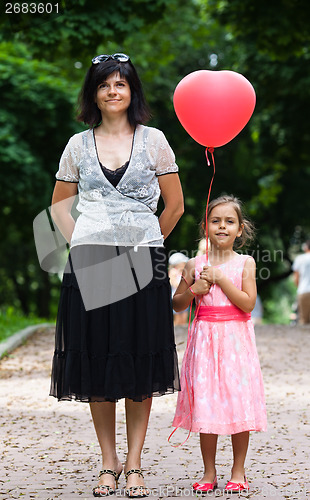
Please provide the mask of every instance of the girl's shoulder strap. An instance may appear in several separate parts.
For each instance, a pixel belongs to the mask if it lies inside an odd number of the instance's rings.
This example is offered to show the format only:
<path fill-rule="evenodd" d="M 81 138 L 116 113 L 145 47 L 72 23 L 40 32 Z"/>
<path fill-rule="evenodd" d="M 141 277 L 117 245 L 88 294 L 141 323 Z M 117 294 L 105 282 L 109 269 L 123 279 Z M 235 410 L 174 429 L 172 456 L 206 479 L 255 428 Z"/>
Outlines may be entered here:
<path fill-rule="evenodd" d="M 207 258 L 205 252 L 204 254 L 198 255 L 195 257 L 195 264 L 196 262 L 199 266 L 201 264 L 206 265 L 207 261 Z"/>
<path fill-rule="evenodd" d="M 239 254 L 240 257 L 244 262 L 249 259 L 253 259 L 254 261 L 254 259 L 251 255 L 245 254 Z"/>
<path fill-rule="evenodd" d="M 254 261 L 254 259 L 251 255 L 245 254 L 238 254 L 238 259 L 236 259 L 235 263 L 243 269 L 247 261 L 250 259 Z"/>

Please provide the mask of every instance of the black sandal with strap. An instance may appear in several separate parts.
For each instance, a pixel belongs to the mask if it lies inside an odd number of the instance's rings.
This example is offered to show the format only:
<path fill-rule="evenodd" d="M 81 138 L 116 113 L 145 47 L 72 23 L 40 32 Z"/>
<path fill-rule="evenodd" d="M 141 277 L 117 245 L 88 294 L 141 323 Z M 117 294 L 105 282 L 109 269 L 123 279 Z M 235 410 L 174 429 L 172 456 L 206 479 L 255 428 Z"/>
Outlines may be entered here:
<path fill-rule="evenodd" d="M 118 486 L 118 481 L 121 474 L 121 471 L 119 474 L 115 471 L 109 469 L 105 469 L 100 471 L 98 475 L 98 479 L 100 479 L 102 475 L 107 474 L 114 476 L 116 488 L 114 490 L 111 486 L 107 485 L 99 485 L 93 488 L 93 495 L 96 497 L 103 497 L 108 496 L 114 494 L 116 489 Z M 106 490 L 105 492 L 101 491 L 97 491 L 100 490 Z"/>
<path fill-rule="evenodd" d="M 150 495 L 150 491 L 144 486 L 131 486 L 133 487 L 126 488 L 125 491 L 126 495 L 130 498 L 142 498 Z M 137 474 L 143 478 L 143 475 L 141 469 L 131 469 L 125 473 L 126 482 L 131 474 Z"/>

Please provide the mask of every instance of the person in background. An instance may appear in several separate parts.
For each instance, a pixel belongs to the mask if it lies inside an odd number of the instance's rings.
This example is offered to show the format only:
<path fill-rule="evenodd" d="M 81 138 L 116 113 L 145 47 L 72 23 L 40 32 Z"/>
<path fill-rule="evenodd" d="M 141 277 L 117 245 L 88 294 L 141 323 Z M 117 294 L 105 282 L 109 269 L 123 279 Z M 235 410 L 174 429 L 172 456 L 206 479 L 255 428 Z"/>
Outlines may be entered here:
<path fill-rule="evenodd" d="M 206 252 L 206 238 L 202 238 L 198 243 L 198 248 L 196 256 L 204 255 Z"/>
<path fill-rule="evenodd" d="M 310 324 L 310 240 L 307 240 L 302 246 L 304 253 L 300 255 L 298 255 L 294 261 L 292 268 L 294 272 L 294 281 L 297 287 L 298 316 L 299 320 L 299 324 Z"/>
<path fill-rule="evenodd" d="M 172 298 L 181 280 L 182 272 L 187 261 L 189 260 L 187 256 L 180 252 L 178 252 L 171 255 L 169 259 L 169 277 L 171 286 L 172 294 Z M 175 326 L 179 325 L 183 325 L 187 324 L 188 320 L 188 307 L 186 310 L 178 312 L 174 312 L 174 324 Z"/>
<path fill-rule="evenodd" d="M 262 323 L 263 313 L 263 307 L 261 299 L 259 295 L 257 295 L 255 306 L 251 314 L 252 321 L 254 325 L 254 326 L 263 324 Z"/>
<path fill-rule="evenodd" d="M 198 243 L 198 248 L 196 256 L 198 256 L 206 254 L 206 239 L 205 237 L 201 239 L 200 240 Z M 210 240 L 208 240 L 208 248 L 210 248 Z"/>

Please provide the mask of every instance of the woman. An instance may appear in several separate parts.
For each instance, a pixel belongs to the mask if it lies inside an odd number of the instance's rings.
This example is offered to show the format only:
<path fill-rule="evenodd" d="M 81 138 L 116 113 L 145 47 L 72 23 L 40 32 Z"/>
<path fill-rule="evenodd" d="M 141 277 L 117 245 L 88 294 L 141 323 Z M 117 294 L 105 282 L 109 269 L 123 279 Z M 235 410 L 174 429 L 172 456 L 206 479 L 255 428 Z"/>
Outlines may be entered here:
<path fill-rule="evenodd" d="M 183 197 L 174 155 L 163 133 L 156 129 L 143 125 L 149 116 L 140 81 L 133 65 L 128 56 L 123 54 L 95 56 L 87 73 L 81 94 L 79 120 L 88 124 L 91 128 L 70 138 L 61 158 L 52 203 L 52 217 L 71 247 L 69 260 L 64 274 L 56 330 L 56 347 L 53 362 L 51 394 L 61 400 L 76 400 L 89 402 L 92 416 L 102 454 L 102 470 L 99 475 L 99 483 L 93 490 L 94 496 L 106 496 L 115 492 L 123 466 L 117 455 L 115 439 L 115 402 L 125 397 L 128 451 L 124 469 L 126 480 L 126 494 L 130 497 L 142 497 L 150 494 L 144 484 L 141 468 L 141 454 L 147 429 L 152 397 L 179 390 L 179 378 L 173 328 L 170 285 L 167 275 L 166 257 L 163 241 L 170 233 L 183 213 Z M 81 213 L 75 222 L 70 212 L 78 190 L 80 198 L 76 209 Z M 160 194 L 164 202 L 164 209 L 158 219 L 155 215 Z"/>

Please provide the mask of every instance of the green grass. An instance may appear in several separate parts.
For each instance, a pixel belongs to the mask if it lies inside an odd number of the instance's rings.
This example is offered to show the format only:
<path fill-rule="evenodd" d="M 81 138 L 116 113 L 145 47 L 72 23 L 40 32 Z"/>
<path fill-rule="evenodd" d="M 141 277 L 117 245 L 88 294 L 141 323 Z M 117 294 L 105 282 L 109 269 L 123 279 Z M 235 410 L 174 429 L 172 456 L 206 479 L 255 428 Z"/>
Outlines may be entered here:
<path fill-rule="evenodd" d="M 10 307 L 5 310 L 0 310 L 0 342 L 6 339 L 18 331 L 27 327 L 33 325 L 41 323 L 52 322 L 43 318 L 39 318 L 32 315 L 27 317 L 23 315 L 23 314 Z"/>

